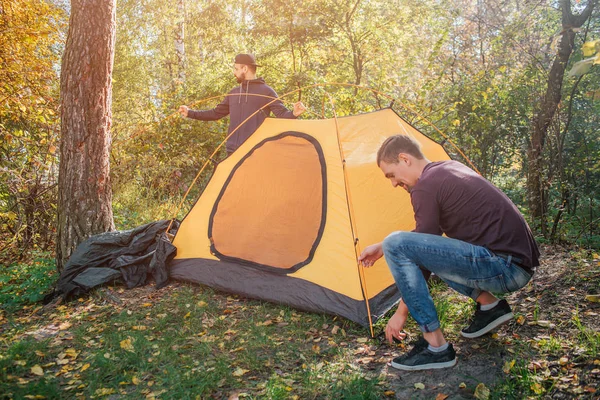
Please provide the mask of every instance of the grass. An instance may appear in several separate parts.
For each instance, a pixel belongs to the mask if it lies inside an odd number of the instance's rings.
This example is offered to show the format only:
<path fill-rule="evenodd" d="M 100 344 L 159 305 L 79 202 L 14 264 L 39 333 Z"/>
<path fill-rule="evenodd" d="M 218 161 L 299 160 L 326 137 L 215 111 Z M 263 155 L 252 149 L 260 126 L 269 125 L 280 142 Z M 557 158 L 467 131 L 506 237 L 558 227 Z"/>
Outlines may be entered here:
<path fill-rule="evenodd" d="M 53 261 L 39 254 L 30 264 L 6 266 L 0 272 L 2 306 L 0 313 L 0 399 L 36 398 L 63 399 L 94 398 L 168 399 L 225 398 L 236 395 L 248 399 L 379 399 L 395 397 L 404 379 L 394 371 L 386 372 L 385 365 L 391 356 L 403 351 L 403 345 L 392 348 L 369 336 L 368 330 L 344 319 L 326 315 L 307 313 L 284 306 L 246 299 L 218 292 L 206 287 L 178 283 L 156 291 L 150 287 L 128 290 L 118 286 L 105 287 L 73 302 L 45 308 L 36 303 L 55 280 Z M 600 336 L 589 324 L 589 311 L 571 310 L 570 317 L 555 321 L 557 329 L 528 325 L 548 318 L 547 299 L 566 300 L 555 293 L 537 295 L 529 301 L 512 299 L 514 304 L 524 304 L 514 312 L 529 323 L 512 325 L 513 333 L 481 342 L 480 353 L 485 353 L 491 345 L 508 349 L 504 374 L 490 388 L 490 399 L 544 398 L 559 393 L 571 393 L 564 398 L 593 398 L 599 360 Z M 433 282 L 431 289 L 444 331 L 451 342 L 460 343 L 459 332 L 473 313 L 474 305 L 447 288 L 443 282 Z M 580 269 L 564 278 L 570 286 L 583 282 L 591 287 L 597 283 L 597 276 L 588 269 L 590 263 L 579 263 Z M 419 331 L 410 317 L 405 329 L 415 337 Z M 382 332 L 386 322 L 386 317 L 375 325 L 376 334 Z M 478 384 L 467 380 L 470 396 Z M 436 393 L 453 392 L 447 387 Z M 411 396 L 418 397 L 419 393 L 412 389 Z"/>

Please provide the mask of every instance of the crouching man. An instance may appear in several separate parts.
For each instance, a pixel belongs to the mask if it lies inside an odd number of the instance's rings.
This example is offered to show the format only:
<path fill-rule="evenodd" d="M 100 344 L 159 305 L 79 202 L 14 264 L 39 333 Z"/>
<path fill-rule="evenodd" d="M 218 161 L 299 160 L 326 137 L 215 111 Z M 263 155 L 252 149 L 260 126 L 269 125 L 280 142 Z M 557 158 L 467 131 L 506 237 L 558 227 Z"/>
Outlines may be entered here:
<path fill-rule="evenodd" d="M 421 370 L 451 367 L 456 364 L 456 354 L 452 345 L 445 340 L 427 283 L 430 274 L 434 273 L 455 290 L 477 302 L 476 312 L 470 325 L 461 331 L 463 337 L 476 338 L 511 320 L 513 315 L 508 303 L 495 297 L 492 293 L 505 293 L 518 290 L 527 284 L 538 265 L 539 250 L 526 221 L 508 197 L 488 181 L 466 166 L 456 161 L 431 162 L 425 158 L 418 143 L 409 136 L 399 135 L 388 138 L 377 153 L 377 164 L 394 187 L 400 187 L 409 191 L 416 221 L 416 229 L 411 232 L 393 232 L 382 242 L 365 248 L 359 259 L 366 268 L 384 255 L 402 297 L 397 310 L 385 328 L 386 339 L 391 343 L 394 338 L 403 339 L 406 335 L 402 332 L 409 312 L 424 334 L 411 351 L 393 360 L 391 366 L 401 370 Z"/>

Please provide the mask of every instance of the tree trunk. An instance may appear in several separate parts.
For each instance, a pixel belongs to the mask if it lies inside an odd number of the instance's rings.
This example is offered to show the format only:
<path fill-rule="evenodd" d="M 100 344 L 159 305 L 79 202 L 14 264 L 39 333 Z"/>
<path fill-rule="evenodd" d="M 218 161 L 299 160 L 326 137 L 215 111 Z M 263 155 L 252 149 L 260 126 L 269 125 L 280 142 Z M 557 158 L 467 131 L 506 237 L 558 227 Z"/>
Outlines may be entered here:
<path fill-rule="evenodd" d="M 544 147 L 549 127 L 556 114 L 562 95 L 562 85 L 567 65 L 574 46 L 575 32 L 573 28 L 580 28 L 590 16 L 597 0 L 589 0 L 584 11 L 578 15 L 573 15 L 571 8 L 570 0 L 560 0 L 562 16 L 562 35 L 558 49 L 558 53 L 553 63 L 549 74 L 546 93 L 533 120 L 531 139 L 528 150 L 528 171 L 527 184 L 529 205 L 532 218 L 544 236 L 547 236 L 547 224 L 546 220 L 547 208 L 547 188 L 544 183 L 543 170 L 544 172 L 543 155 Z"/>
<path fill-rule="evenodd" d="M 178 14 L 177 19 L 177 24 L 175 32 L 175 48 L 177 57 L 178 69 L 178 83 L 183 84 L 186 80 L 186 63 L 185 40 L 185 0 L 178 0 L 177 5 L 177 10 Z"/>
<path fill-rule="evenodd" d="M 112 86 L 111 81 L 113 66 L 116 27 L 115 22 L 116 0 L 72 0 L 70 22 L 65 51 L 62 61 L 61 74 L 61 133 L 58 196 L 57 251 L 56 257 L 57 267 L 60 271 L 78 244 L 92 235 L 114 229 L 111 201 L 112 197 L 109 169 Z"/>

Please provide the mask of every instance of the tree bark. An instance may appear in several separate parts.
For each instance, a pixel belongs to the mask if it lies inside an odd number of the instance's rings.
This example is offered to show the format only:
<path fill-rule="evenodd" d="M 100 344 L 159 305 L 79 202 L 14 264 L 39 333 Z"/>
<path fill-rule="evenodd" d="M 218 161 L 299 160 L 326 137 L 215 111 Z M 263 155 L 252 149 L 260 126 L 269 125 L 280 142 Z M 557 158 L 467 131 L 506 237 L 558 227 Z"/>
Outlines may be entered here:
<path fill-rule="evenodd" d="M 543 170 L 544 172 L 543 155 L 545 142 L 550 124 L 555 116 L 562 97 L 562 87 L 564 76 L 569 59 L 574 47 L 575 33 L 574 28 L 580 28 L 590 16 L 597 0 L 589 0 L 583 12 L 577 16 L 572 13 L 570 0 L 559 0 L 562 14 L 562 32 L 557 55 L 553 63 L 548 77 L 546 93 L 533 120 L 531 139 L 528 150 L 528 173 L 527 180 L 528 200 L 532 218 L 544 236 L 547 236 L 547 224 L 546 220 L 547 210 L 547 188 L 544 183 Z"/>
<path fill-rule="evenodd" d="M 111 123 L 112 77 L 115 43 L 115 30 L 116 0 L 72 0 L 70 22 L 65 51 L 62 61 L 61 72 L 61 134 L 58 197 L 57 250 L 56 257 L 57 267 L 60 271 L 78 244 L 94 234 L 114 230 L 114 226 L 111 201 L 112 197 L 109 162 L 111 139 L 110 129 Z"/>
<path fill-rule="evenodd" d="M 175 32 L 175 48 L 177 57 L 178 69 L 178 79 L 180 84 L 185 83 L 186 79 L 186 63 L 185 40 L 185 0 L 177 0 L 177 10 L 178 14 L 177 19 L 177 24 Z"/>

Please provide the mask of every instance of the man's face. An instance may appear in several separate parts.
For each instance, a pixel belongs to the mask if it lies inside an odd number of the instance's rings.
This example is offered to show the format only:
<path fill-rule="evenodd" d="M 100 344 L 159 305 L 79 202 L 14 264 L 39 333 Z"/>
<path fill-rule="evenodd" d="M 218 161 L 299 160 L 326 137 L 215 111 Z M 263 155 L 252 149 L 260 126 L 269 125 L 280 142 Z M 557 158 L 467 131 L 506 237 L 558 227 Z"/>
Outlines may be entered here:
<path fill-rule="evenodd" d="M 388 163 L 384 161 L 381 161 L 380 168 L 384 174 L 391 182 L 394 187 L 401 187 L 410 193 L 411 188 L 416 184 L 418 179 L 414 179 L 411 167 L 411 161 L 404 155 L 400 153 L 397 163 Z"/>
<path fill-rule="evenodd" d="M 243 64 L 236 64 L 238 63 L 234 64 L 234 76 L 235 76 L 238 83 L 242 83 L 246 79 L 246 75 L 248 70 L 247 66 Z"/>

